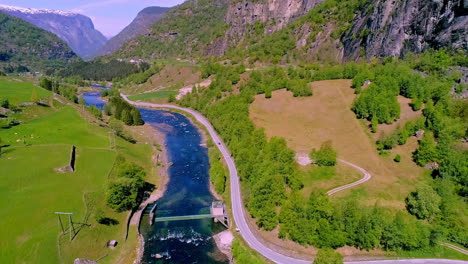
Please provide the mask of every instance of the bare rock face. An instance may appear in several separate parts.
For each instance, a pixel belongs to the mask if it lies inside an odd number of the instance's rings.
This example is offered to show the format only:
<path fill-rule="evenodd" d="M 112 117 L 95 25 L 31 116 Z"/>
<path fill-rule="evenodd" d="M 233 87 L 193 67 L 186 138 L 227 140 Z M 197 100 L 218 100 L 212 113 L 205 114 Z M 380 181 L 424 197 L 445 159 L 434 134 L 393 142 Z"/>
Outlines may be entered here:
<path fill-rule="evenodd" d="M 238 41 L 244 37 L 248 31 L 250 26 L 254 25 L 257 21 L 266 24 L 265 30 L 265 34 L 281 29 L 294 20 L 301 16 L 306 14 L 310 10 L 323 1 L 324 0 L 269 0 L 260 2 L 246 1 L 233 4 L 229 7 L 226 18 L 226 22 L 230 27 L 225 35 L 232 43 Z"/>
<path fill-rule="evenodd" d="M 448 46 L 468 50 L 468 1 L 460 0 L 395 0 L 391 1 L 379 0 L 374 0 L 367 9 L 358 14 L 349 33 L 342 38 L 344 46 L 344 60 L 356 60 L 364 50 L 367 58 L 390 56 L 401 56 L 408 52 L 418 53 L 430 48 L 438 48 Z"/>

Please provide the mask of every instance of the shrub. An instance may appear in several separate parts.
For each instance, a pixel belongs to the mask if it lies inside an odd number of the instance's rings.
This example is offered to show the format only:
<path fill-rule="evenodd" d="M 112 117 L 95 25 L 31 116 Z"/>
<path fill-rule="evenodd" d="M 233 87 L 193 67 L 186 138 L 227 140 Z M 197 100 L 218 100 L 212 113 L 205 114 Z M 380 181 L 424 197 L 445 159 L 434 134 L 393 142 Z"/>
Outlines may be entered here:
<path fill-rule="evenodd" d="M 317 165 L 322 166 L 335 166 L 337 161 L 337 154 L 336 150 L 333 149 L 331 141 L 325 141 L 321 146 L 319 150 L 317 150 L 313 149 L 310 155 L 311 159 L 314 160 Z"/>
<path fill-rule="evenodd" d="M 321 248 L 323 249 L 319 249 L 318 253 L 315 259 L 314 260 L 313 264 L 342 264 L 343 262 L 343 256 L 334 250 L 330 248 Z"/>
<path fill-rule="evenodd" d="M 401 161 L 401 157 L 398 153 L 394 158 L 394 161 L 399 163 Z"/>

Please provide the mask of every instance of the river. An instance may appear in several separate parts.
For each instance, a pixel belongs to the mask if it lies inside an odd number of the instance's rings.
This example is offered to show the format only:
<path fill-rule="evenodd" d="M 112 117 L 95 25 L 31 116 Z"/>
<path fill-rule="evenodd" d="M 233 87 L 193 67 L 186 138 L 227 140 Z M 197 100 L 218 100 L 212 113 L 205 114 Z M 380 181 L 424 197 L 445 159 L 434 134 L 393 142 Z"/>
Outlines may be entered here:
<path fill-rule="evenodd" d="M 168 155 L 168 160 L 171 165 L 168 170 L 169 179 L 166 190 L 163 196 L 157 203 L 156 216 L 179 216 L 205 214 L 209 213 L 209 207 L 214 199 L 209 190 L 209 162 L 207 148 L 202 145 L 202 138 L 197 128 L 183 115 L 168 111 L 139 108 L 144 121 L 165 134 L 165 143 Z M 149 224 L 148 214 L 144 214 L 141 222 L 140 231 L 145 239 L 145 245 L 143 263 L 229 263 L 228 258 L 218 249 L 212 236 L 217 233 L 223 231 L 223 226 L 219 223 L 214 223 L 212 219 L 190 220 L 167 222 L 156 222 L 153 226 Z M 105 102 L 99 99 L 100 92 L 92 92 L 82 95 L 86 102 L 102 109 Z M 155 258 L 157 254 L 162 255 L 160 259 Z"/>

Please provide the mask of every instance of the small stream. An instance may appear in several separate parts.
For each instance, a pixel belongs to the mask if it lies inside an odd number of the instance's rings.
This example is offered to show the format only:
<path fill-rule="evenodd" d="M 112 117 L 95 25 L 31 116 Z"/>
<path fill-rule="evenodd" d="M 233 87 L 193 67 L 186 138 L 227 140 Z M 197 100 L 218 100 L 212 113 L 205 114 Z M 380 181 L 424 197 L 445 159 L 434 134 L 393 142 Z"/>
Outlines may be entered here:
<path fill-rule="evenodd" d="M 209 190 L 209 160 L 206 146 L 202 146 L 202 138 L 197 128 L 183 115 L 168 111 L 139 108 L 144 121 L 165 134 L 165 142 L 168 155 L 168 160 L 171 165 L 168 170 L 169 180 L 164 196 L 157 202 L 156 216 L 179 216 L 203 214 L 207 214 L 214 199 Z M 216 223 L 211 219 L 175 221 L 171 222 L 157 222 L 152 225 L 149 224 L 149 214 L 144 214 L 141 222 L 140 231 L 145 239 L 145 246 L 143 263 L 229 263 L 228 258 L 218 249 L 212 236 L 224 230 L 224 228 L 220 223 Z M 94 105 L 101 109 L 105 104 L 99 97 L 101 92 L 91 92 L 82 95 L 88 105 Z M 156 255 L 163 256 L 157 260 Z"/>

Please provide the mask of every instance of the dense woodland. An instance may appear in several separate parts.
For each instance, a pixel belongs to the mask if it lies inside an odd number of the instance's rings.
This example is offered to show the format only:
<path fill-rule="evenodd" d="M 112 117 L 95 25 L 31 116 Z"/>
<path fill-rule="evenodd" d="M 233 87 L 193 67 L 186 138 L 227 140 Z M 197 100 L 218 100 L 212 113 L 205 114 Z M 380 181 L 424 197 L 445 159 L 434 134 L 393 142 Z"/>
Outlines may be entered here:
<path fill-rule="evenodd" d="M 291 239 L 301 244 L 335 248 L 348 245 L 364 249 L 383 248 L 391 250 L 416 250 L 436 245 L 441 240 L 447 240 L 468 246 L 468 223 L 466 203 L 468 166 L 468 152 L 457 146 L 461 139 L 467 136 L 468 101 L 454 99 L 451 93 L 452 87 L 457 87 L 460 80 L 460 74 L 448 74 L 449 66 L 467 66 L 466 56 L 458 56 L 442 50 L 427 52 L 418 56 L 410 54 L 403 60 L 391 58 L 366 64 L 349 63 L 344 65 L 319 67 L 314 65 L 284 68 L 274 67 L 244 73 L 244 66 L 222 66 L 208 62 L 203 68 L 204 77 L 215 74 L 215 81 L 207 88 L 196 88 L 193 93 L 183 98 L 179 103 L 198 110 L 206 115 L 223 138 L 234 155 L 243 187 L 244 200 L 251 215 L 257 219 L 257 226 L 270 231 L 280 225 L 280 237 Z M 305 198 L 298 192 L 303 186 L 299 172 L 294 167 L 294 152 L 287 148 L 285 140 L 281 138 L 272 138 L 268 140 L 263 130 L 255 128 L 248 114 L 248 108 L 255 94 L 264 94 L 268 98 L 273 90 L 285 88 L 292 91 L 295 96 L 312 96 L 313 89 L 308 85 L 311 81 L 350 78 L 358 96 L 352 107 L 358 118 L 367 119 L 373 123 L 392 123 L 399 118 L 399 107 L 396 97 L 400 95 L 413 99 L 412 106 L 416 109 L 423 109 L 423 118 L 410 122 L 398 130 L 392 138 L 379 140 L 375 145 L 381 149 L 390 148 L 397 144 L 404 144 L 407 138 L 419 130 L 427 131 L 414 155 L 415 162 L 422 166 L 430 162 L 437 162 L 441 166 L 433 172 L 433 184 L 419 186 L 406 200 L 408 212 L 397 212 L 377 206 L 363 207 L 353 200 L 343 203 L 332 201 L 320 190 Z M 326 151 L 326 156 L 334 156 L 334 152 Z M 370 81 L 370 85 L 363 86 L 365 81 Z M 320 150 L 311 153 L 317 156 Z M 246 81 L 241 82 L 241 75 Z"/>
<path fill-rule="evenodd" d="M 58 77 L 63 78 L 78 76 L 85 80 L 102 81 L 111 81 L 115 78 L 122 78 L 132 74 L 139 73 L 147 71 L 150 67 L 147 63 L 132 63 L 123 61 L 113 60 L 107 61 L 95 60 L 90 62 L 80 61 L 72 64 L 67 67 L 60 70 L 55 73 Z"/>

